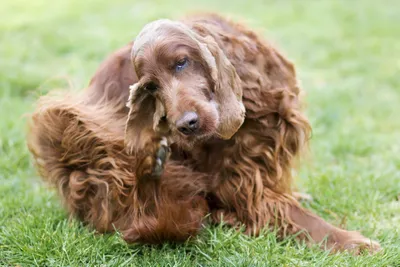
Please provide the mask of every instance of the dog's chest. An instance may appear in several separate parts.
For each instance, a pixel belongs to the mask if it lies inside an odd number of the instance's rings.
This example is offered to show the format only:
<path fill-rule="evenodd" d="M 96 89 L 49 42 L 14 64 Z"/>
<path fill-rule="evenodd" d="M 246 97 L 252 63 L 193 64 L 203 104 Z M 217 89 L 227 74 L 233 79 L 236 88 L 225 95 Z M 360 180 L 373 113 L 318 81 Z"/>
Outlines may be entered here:
<path fill-rule="evenodd" d="M 207 143 L 196 146 L 188 150 L 179 149 L 178 147 L 174 146 L 171 147 L 172 151 L 171 159 L 182 162 L 184 165 L 188 165 L 196 171 L 207 173 L 215 173 L 220 172 L 224 164 L 224 160 L 228 157 L 230 153 L 228 152 L 229 148 L 233 145 L 233 140 L 226 140 L 215 139 L 207 141 Z"/>

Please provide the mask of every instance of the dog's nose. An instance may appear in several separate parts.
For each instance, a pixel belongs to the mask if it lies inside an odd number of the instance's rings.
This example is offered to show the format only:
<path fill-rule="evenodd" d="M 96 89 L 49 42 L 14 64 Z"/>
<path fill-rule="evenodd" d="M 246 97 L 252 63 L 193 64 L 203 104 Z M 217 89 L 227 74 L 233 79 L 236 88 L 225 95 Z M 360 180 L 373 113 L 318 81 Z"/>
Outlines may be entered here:
<path fill-rule="evenodd" d="M 190 135 L 196 133 L 199 127 L 199 120 L 198 115 L 194 112 L 185 112 L 183 116 L 176 122 L 176 126 L 178 130 L 182 133 L 186 135 Z"/>

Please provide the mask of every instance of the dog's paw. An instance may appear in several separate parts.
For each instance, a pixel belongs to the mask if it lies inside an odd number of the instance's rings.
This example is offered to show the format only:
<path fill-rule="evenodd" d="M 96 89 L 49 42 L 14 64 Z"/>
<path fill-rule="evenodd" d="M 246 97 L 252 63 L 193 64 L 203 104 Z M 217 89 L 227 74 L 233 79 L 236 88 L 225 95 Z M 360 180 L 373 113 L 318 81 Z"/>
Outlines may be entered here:
<path fill-rule="evenodd" d="M 147 151 L 143 159 L 139 161 L 139 163 L 136 172 L 137 177 L 141 178 L 145 178 L 158 179 L 162 175 L 166 161 L 167 161 L 170 155 L 170 148 L 168 144 L 167 138 L 163 137 L 148 145 L 145 150 Z"/>
<path fill-rule="evenodd" d="M 370 254 L 374 254 L 381 250 L 381 247 L 379 243 L 365 237 L 361 236 L 360 238 L 349 240 L 343 244 L 339 244 L 341 250 L 347 251 L 351 253 L 351 254 L 358 255 L 363 254 L 361 253 L 366 252 Z"/>
<path fill-rule="evenodd" d="M 170 149 L 168 145 L 167 140 L 164 136 L 158 144 L 158 148 L 156 151 L 155 155 L 155 159 L 151 175 L 154 177 L 159 177 L 162 175 L 164 168 L 165 163 L 169 157 L 170 153 Z"/>
<path fill-rule="evenodd" d="M 352 254 L 355 255 L 359 255 L 363 253 L 364 252 L 366 252 L 370 254 L 374 254 L 380 251 L 381 247 L 379 243 L 370 239 L 365 237 L 358 232 L 348 231 L 347 234 L 346 238 L 342 238 L 336 242 L 333 246 L 333 252 L 343 251 L 347 251 Z"/>

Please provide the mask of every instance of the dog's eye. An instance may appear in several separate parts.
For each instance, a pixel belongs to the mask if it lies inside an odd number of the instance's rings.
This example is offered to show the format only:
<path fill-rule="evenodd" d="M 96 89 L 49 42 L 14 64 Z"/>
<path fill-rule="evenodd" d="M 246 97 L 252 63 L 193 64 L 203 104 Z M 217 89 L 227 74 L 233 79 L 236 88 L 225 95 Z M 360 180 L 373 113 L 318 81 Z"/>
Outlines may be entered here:
<path fill-rule="evenodd" d="M 151 93 L 153 93 L 158 90 L 158 88 L 157 84 L 154 83 L 154 82 L 150 82 L 145 85 L 145 89 Z"/>
<path fill-rule="evenodd" d="M 175 71 L 178 72 L 182 71 L 183 69 L 187 67 L 188 63 L 188 59 L 186 58 L 184 58 L 180 60 L 176 63 L 175 67 Z"/>

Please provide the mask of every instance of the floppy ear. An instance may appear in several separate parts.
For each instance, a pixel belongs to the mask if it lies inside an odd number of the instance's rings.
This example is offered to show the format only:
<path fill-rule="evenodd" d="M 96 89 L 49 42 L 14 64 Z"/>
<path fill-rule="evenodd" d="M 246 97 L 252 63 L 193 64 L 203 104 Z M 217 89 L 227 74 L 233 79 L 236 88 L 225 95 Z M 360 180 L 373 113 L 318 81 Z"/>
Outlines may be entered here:
<path fill-rule="evenodd" d="M 156 136 L 158 131 L 160 131 L 159 127 L 160 119 L 166 114 L 163 106 L 159 100 L 146 93 L 139 82 L 130 86 L 130 93 L 127 105 L 129 112 L 125 128 L 125 145 L 129 153 L 137 152 L 143 148 L 145 144 L 152 140 L 152 138 Z"/>
<path fill-rule="evenodd" d="M 220 123 L 217 132 L 220 137 L 224 139 L 228 139 L 232 137 L 240 127 L 244 121 L 245 115 L 245 108 L 242 102 L 242 92 L 241 81 L 234 67 L 220 48 L 211 36 L 201 37 L 196 34 L 196 37 L 199 39 L 202 56 L 209 66 L 212 78 L 214 80 L 215 88 L 214 87 L 215 100 L 218 105 Z"/>

